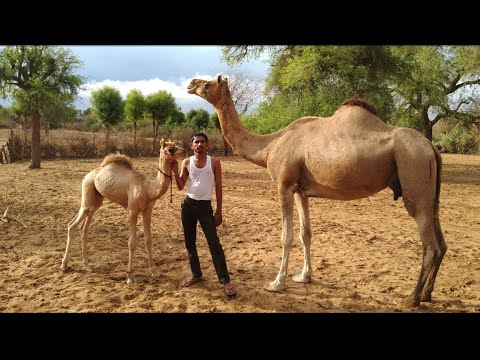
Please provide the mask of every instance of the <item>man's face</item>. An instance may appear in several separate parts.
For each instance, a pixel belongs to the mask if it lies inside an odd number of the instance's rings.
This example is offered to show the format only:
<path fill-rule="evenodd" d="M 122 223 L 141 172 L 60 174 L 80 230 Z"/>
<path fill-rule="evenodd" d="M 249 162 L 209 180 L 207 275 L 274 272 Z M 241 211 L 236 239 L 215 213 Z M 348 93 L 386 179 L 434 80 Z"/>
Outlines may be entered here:
<path fill-rule="evenodd" d="M 209 147 L 209 142 L 208 144 L 203 136 L 195 136 L 193 142 L 192 140 L 191 148 L 194 152 L 198 153 L 202 153 L 206 152 Z"/>

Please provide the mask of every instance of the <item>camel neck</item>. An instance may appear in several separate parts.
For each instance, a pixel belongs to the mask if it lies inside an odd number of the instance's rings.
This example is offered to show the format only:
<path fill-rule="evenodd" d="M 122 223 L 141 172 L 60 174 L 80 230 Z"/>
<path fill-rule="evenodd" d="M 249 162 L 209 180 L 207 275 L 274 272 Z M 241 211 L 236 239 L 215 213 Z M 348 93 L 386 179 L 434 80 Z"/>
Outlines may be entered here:
<path fill-rule="evenodd" d="M 170 184 L 172 173 L 170 167 L 170 163 L 165 159 L 163 155 L 160 155 L 158 169 L 157 177 L 155 182 L 155 186 L 156 190 L 155 191 L 157 194 L 156 198 L 162 196 L 167 190 Z"/>
<path fill-rule="evenodd" d="M 274 134 L 264 135 L 259 135 L 251 133 L 242 126 L 230 95 L 227 96 L 223 97 L 226 101 L 215 106 L 219 119 L 222 132 L 226 140 L 238 155 L 260 166 L 265 167 L 267 166 L 267 161 L 268 153 L 275 139 Z"/>

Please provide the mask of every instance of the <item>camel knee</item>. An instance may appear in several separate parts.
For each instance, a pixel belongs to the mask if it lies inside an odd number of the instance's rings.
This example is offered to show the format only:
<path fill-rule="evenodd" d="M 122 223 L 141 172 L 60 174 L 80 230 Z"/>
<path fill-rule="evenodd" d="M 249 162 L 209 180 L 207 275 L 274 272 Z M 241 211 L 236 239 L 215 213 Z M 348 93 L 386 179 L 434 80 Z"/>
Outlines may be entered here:
<path fill-rule="evenodd" d="M 404 197 L 403 196 L 404 201 L 404 205 L 408 213 L 411 217 L 415 217 L 416 209 L 415 203 L 409 199 Z"/>

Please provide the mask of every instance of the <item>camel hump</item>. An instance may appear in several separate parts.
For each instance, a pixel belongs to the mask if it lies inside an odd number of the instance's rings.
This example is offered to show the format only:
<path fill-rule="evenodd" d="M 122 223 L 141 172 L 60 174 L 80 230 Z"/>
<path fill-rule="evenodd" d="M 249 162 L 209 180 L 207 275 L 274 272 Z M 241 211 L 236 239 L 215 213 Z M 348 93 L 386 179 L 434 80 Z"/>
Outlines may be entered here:
<path fill-rule="evenodd" d="M 371 105 L 370 105 L 366 99 L 359 98 L 359 97 L 354 96 L 344 100 L 340 106 L 345 106 L 343 105 L 350 106 L 359 106 L 364 108 L 370 112 L 375 115 L 377 115 L 377 110 Z"/>
<path fill-rule="evenodd" d="M 119 154 L 108 154 L 104 159 L 101 165 L 101 167 L 103 167 L 111 163 L 114 163 L 118 165 L 123 166 L 129 169 L 132 169 L 132 162 L 130 158 L 128 156 Z"/>

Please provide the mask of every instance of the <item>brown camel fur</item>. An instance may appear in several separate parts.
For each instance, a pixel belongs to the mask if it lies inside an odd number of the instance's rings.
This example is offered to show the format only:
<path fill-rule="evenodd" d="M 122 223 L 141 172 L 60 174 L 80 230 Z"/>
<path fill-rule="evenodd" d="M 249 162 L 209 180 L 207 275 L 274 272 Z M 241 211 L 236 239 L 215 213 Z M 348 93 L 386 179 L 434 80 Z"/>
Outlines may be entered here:
<path fill-rule="evenodd" d="M 430 301 L 437 272 L 447 249 L 439 222 L 439 205 L 441 164 L 441 156 L 428 140 L 415 130 L 385 125 L 374 113 L 372 107 L 360 100 L 348 100 L 330 117 L 302 117 L 284 128 L 272 134 L 258 135 L 248 132 L 241 124 L 232 100 L 227 81 L 220 76 L 210 81 L 193 79 L 188 87 L 188 93 L 198 95 L 213 105 L 219 117 L 222 133 L 234 150 L 242 157 L 260 166 L 267 168 L 272 179 L 276 182 L 282 210 L 282 235 L 283 253 L 279 271 L 275 280 L 264 285 L 266 290 L 276 292 L 284 290 L 290 249 L 293 238 L 293 205 L 295 201 L 300 221 L 300 237 L 304 251 L 304 266 L 302 272 L 292 278 L 295 282 L 306 283 L 311 281 L 311 266 L 310 253 L 311 231 L 307 198 L 312 197 L 341 200 L 351 200 L 367 197 L 380 191 L 388 186 L 393 190 L 395 199 L 402 195 L 407 212 L 416 220 L 417 227 L 423 246 L 423 259 L 419 278 L 416 287 L 404 304 L 408 307 L 416 307 L 423 301 Z"/>
<path fill-rule="evenodd" d="M 68 233 L 65 253 L 61 267 L 65 272 L 68 267 L 69 253 L 73 231 L 80 225 L 84 269 L 89 269 L 87 254 L 87 245 L 88 230 L 94 214 L 101 206 L 105 198 L 124 207 L 128 211 L 130 228 L 128 241 L 129 255 L 127 274 L 127 283 L 134 282 L 133 269 L 133 258 L 137 242 L 136 226 L 139 213 L 143 215 L 144 234 L 145 244 L 150 270 L 153 278 L 159 275 L 155 270 L 151 249 L 152 240 L 151 233 L 151 221 L 152 211 L 157 199 L 164 195 L 171 183 L 171 173 L 170 164 L 184 149 L 169 140 L 165 142 L 163 137 L 160 142 L 161 147 L 160 152 L 157 178 L 153 180 L 148 179 L 145 175 L 132 168 L 132 162 L 127 156 L 116 154 L 110 154 L 105 157 L 100 167 L 90 171 L 82 180 L 82 196 L 80 209 L 76 216 L 68 223 Z"/>

